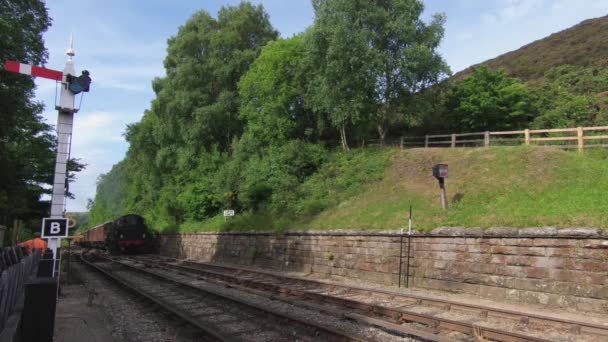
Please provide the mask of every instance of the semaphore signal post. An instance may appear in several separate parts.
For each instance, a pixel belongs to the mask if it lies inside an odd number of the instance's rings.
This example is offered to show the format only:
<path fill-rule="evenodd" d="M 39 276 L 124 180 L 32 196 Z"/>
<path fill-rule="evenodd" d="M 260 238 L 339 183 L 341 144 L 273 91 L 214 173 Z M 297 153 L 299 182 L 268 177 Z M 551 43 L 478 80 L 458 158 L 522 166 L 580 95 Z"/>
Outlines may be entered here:
<path fill-rule="evenodd" d="M 68 220 L 65 216 L 65 204 L 67 177 L 67 166 L 69 159 L 74 114 L 79 110 L 75 107 L 75 95 L 81 92 L 88 92 L 91 81 L 88 71 L 83 71 L 81 76 L 76 77 L 73 61 L 74 54 L 73 45 L 73 40 L 71 39 L 69 48 L 66 53 L 68 57 L 63 72 L 30 65 L 14 61 L 5 61 L 5 71 L 15 72 L 28 75 L 45 78 L 61 82 L 61 88 L 59 102 L 55 107 L 58 112 L 58 118 L 56 130 L 57 134 L 57 147 L 52 193 L 50 217 L 43 219 L 41 236 L 48 239 L 48 246 L 53 252 L 53 261 L 52 274 L 54 278 L 59 275 L 59 264 L 60 258 L 58 251 L 61 244 L 61 239 L 68 236 Z"/>

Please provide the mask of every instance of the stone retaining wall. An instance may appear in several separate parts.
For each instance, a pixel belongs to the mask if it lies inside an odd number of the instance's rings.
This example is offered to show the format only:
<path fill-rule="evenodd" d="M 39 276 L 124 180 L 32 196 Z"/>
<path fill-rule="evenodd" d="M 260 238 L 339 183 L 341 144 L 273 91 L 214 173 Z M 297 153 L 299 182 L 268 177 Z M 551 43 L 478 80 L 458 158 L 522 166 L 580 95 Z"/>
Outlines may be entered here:
<path fill-rule="evenodd" d="M 543 228 L 512 229 L 502 228 L 485 229 L 439 228 L 427 233 L 416 233 L 411 238 L 408 268 L 408 236 L 400 236 L 398 232 L 364 232 L 342 231 L 314 232 L 291 232 L 281 235 L 265 233 L 211 233 L 168 235 L 162 236 L 161 253 L 168 256 L 206 261 L 252 265 L 276 270 L 309 272 L 336 280 L 347 279 L 382 285 L 405 285 L 478 295 L 484 297 L 575 308 L 584 311 L 608 313 L 608 232 L 589 228 L 567 229 Z"/>

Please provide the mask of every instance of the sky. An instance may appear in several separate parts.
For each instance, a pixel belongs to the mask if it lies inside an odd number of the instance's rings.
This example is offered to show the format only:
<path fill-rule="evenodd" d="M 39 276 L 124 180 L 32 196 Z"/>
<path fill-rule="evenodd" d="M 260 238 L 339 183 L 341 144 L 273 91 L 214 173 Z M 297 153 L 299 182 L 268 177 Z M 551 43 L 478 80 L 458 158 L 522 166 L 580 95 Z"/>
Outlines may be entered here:
<path fill-rule="evenodd" d="M 126 125 L 138 122 L 154 97 L 150 82 L 155 78 L 164 76 L 163 61 L 166 55 L 166 42 L 197 10 L 204 10 L 215 16 L 222 6 L 238 4 L 240 0 L 103 0 L 47 0 L 46 5 L 53 23 L 44 36 L 49 55 L 48 68 L 62 70 L 65 64 L 70 34 L 74 36 L 75 64 L 77 73 L 84 69 L 89 71 L 93 80 L 91 91 L 83 95 L 80 110 L 75 116 L 71 156 L 87 164 L 87 169 L 77 174 L 77 180 L 69 186 L 76 198 L 67 202 L 67 211 L 85 211 L 88 198 L 94 199 L 98 175 L 109 172 L 112 166 L 124 158 L 128 145 L 123 136 Z M 454 73 L 572 26 L 583 20 L 608 15 L 608 0 L 425 0 L 424 19 L 428 21 L 434 13 L 444 13 L 447 17 L 444 39 L 439 50 Z M 251 2 L 263 4 L 274 27 L 285 37 L 301 32 L 313 23 L 314 16 L 310 0 L 259 0 Z M 56 85 L 53 81 L 37 79 L 36 98 L 45 104 L 44 118 L 49 124 L 56 125 L 57 114 L 54 109 Z"/>

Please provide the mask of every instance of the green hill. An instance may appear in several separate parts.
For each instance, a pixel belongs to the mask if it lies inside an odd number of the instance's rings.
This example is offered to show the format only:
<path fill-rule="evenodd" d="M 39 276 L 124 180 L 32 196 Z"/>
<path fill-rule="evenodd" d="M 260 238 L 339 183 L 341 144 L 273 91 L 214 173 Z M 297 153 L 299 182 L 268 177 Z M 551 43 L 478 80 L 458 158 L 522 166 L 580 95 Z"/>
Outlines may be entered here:
<path fill-rule="evenodd" d="M 323 189 L 314 195 L 303 191 L 298 203 L 316 202 L 325 208 L 317 214 L 278 219 L 260 215 L 241 215 L 226 224 L 221 217 L 199 224 L 190 225 L 187 230 L 232 230 L 337 229 L 396 229 L 407 225 L 408 206 L 413 205 L 415 226 L 419 229 L 430 229 L 443 226 L 486 227 L 508 226 L 513 227 L 529 227 L 540 226 L 573 227 L 577 226 L 608 227 L 608 198 L 604 195 L 608 184 L 608 152 L 597 150 L 581 154 L 543 147 L 498 147 L 486 149 L 416 149 L 401 151 L 396 149 L 355 151 L 349 160 L 342 156 L 325 165 L 322 170 L 305 183 L 303 187 Z M 448 163 L 450 175 L 446 183 L 451 207 L 446 214 L 441 209 L 437 182 L 431 175 L 431 166 L 437 163 Z M 386 168 L 371 168 L 373 164 L 382 165 Z"/>
<path fill-rule="evenodd" d="M 490 60 L 483 62 L 477 65 L 486 65 L 492 69 L 502 68 L 509 74 L 526 81 L 542 78 L 547 71 L 554 67 L 566 64 L 584 67 L 608 67 L 608 16 L 586 20 L 572 27 L 526 45 L 517 50 L 502 55 Z M 453 76 L 459 79 L 471 74 L 475 65 Z"/>

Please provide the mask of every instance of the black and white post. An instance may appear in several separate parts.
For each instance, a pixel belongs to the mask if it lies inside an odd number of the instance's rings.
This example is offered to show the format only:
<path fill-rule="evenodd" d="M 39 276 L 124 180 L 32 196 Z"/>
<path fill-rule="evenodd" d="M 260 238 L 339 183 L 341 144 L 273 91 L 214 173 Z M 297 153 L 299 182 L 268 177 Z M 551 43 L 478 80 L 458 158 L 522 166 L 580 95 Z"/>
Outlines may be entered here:
<path fill-rule="evenodd" d="M 73 48 L 73 40 L 71 39 L 69 48 L 66 53 L 68 57 L 66 64 L 64 68 L 60 94 L 59 103 L 56 107 L 58 111 L 57 132 L 57 152 L 55 164 L 55 169 L 52 193 L 51 208 L 50 218 L 54 220 L 65 220 L 66 229 L 62 233 L 66 234 L 62 236 L 49 236 L 48 246 L 53 252 L 53 256 L 55 259 L 53 263 L 53 276 L 57 276 L 59 272 L 59 267 L 60 257 L 58 254 L 62 238 L 67 236 L 67 221 L 64 217 L 65 213 L 65 205 L 67 174 L 67 166 L 69 157 L 73 126 L 73 121 L 74 113 L 78 111 L 75 107 L 75 96 L 69 89 L 69 84 L 68 79 L 69 75 L 75 75 L 75 70 L 73 62 L 73 57 L 75 54 Z"/>

